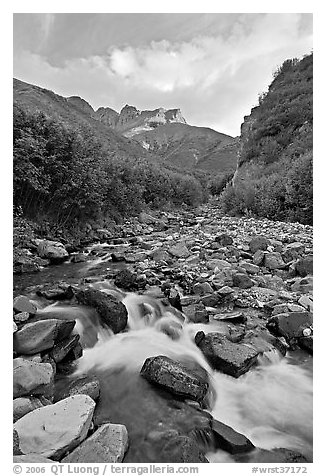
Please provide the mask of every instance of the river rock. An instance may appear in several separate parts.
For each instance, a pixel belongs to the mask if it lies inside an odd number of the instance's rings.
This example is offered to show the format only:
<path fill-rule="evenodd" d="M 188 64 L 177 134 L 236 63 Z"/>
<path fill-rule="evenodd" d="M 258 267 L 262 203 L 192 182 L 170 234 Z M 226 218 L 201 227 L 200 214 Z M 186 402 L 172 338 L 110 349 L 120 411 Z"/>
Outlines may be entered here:
<path fill-rule="evenodd" d="M 19 438 L 19 447 L 23 454 L 35 453 L 38 455 L 56 460 L 60 460 L 67 452 L 72 450 L 85 439 L 91 424 L 95 406 L 95 402 L 89 397 L 85 395 L 76 395 L 54 404 L 39 408 L 29 413 L 17 421 L 14 426 Z"/>
<path fill-rule="evenodd" d="M 311 255 L 300 259 L 295 263 L 295 267 L 298 274 L 302 277 L 313 274 L 313 256 Z"/>
<path fill-rule="evenodd" d="M 258 235 L 252 238 L 249 243 L 249 247 L 251 252 L 254 253 L 259 250 L 263 250 L 263 251 L 267 250 L 269 243 L 268 239 L 264 236 Z"/>
<path fill-rule="evenodd" d="M 198 402 L 202 402 L 208 390 L 208 384 L 205 380 L 198 376 L 198 372 L 194 373 L 185 366 L 180 363 L 164 356 L 149 357 L 144 363 L 141 370 L 140 375 L 150 382 L 158 385 L 162 387 L 176 395 L 198 401 Z"/>
<path fill-rule="evenodd" d="M 87 395 L 95 401 L 97 400 L 100 394 L 100 383 L 98 379 L 94 376 L 84 376 L 86 377 L 81 377 L 74 381 L 66 388 L 65 388 L 56 395 L 56 401 L 61 400 L 70 396 L 77 395 Z"/>
<path fill-rule="evenodd" d="M 271 270 L 280 269 L 284 268 L 285 264 L 281 255 L 279 252 L 268 252 L 270 253 L 265 253 L 264 264 L 265 267 Z"/>
<path fill-rule="evenodd" d="M 171 255 L 176 258 L 185 258 L 189 257 L 191 253 L 189 251 L 187 247 L 183 243 L 179 243 L 175 245 L 170 247 L 169 246 L 168 253 Z"/>
<path fill-rule="evenodd" d="M 108 423 L 101 426 L 90 437 L 85 440 L 67 456 L 61 460 L 61 463 L 121 463 L 128 448 L 128 433 L 126 428 L 124 425 Z"/>
<path fill-rule="evenodd" d="M 115 334 L 120 332 L 125 329 L 128 320 L 128 316 L 126 307 L 114 297 L 94 289 L 85 289 L 81 290 L 78 290 L 76 294 L 76 299 L 83 304 L 95 308 L 103 322 L 110 327 Z"/>
<path fill-rule="evenodd" d="M 55 343 L 60 341 L 70 335 L 75 325 L 75 320 L 68 320 L 48 319 L 25 324 L 14 336 L 14 351 L 21 354 L 35 354 L 44 350 L 51 349 Z"/>
<path fill-rule="evenodd" d="M 20 358 L 13 359 L 13 394 L 14 398 L 26 395 L 42 395 L 52 398 L 54 389 L 53 385 L 54 375 L 53 369 L 51 365 L 47 363 L 40 363 Z"/>
<path fill-rule="evenodd" d="M 55 344 L 54 348 L 50 351 L 49 356 L 57 363 L 62 361 L 74 347 L 78 344 L 80 336 L 77 334 L 68 337 L 59 342 L 60 343 Z"/>
<path fill-rule="evenodd" d="M 21 295 L 14 298 L 13 304 L 13 308 L 16 314 L 17 313 L 27 313 L 32 316 L 36 314 L 37 310 L 37 309 L 36 305 L 32 303 L 29 299 L 24 296 Z M 23 315 L 26 316 L 26 314 Z"/>
<path fill-rule="evenodd" d="M 38 408 L 51 403 L 51 402 L 43 397 L 39 398 L 27 396 L 25 397 L 19 397 L 14 399 L 13 404 L 13 420 L 14 422 L 21 418 L 28 413 Z"/>
<path fill-rule="evenodd" d="M 312 313 L 308 312 L 292 312 L 288 313 L 285 313 L 274 316 L 268 321 L 267 326 L 269 330 L 277 335 L 280 335 L 286 338 L 287 341 L 291 341 L 291 339 L 296 339 L 303 336 L 303 330 L 312 326 L 313 322 L 313 317 Z"/>
<path fill-rule="evenodd" d="M 161 453 L 159 457 L 158 463 L 209 463 L 203 453 L 201 453 L 197 445 L 193 439 L 187 436 L 177 436 L 170 439 L 163 447 Z"/>
<path fill-rule="evenodd" d="M 247 289 L 252 287 L 253 285 L 254 287 L 254 282 L 250 279 L 248 275 L 243 273 L 237 273 L 233 275 L 233 282 L 234 286 L 238 287 L 242 289 Z"/>
<path fill-rule="evenodd" d="M 212 429 L 214 434 L 215 440 L 219 448 L 232 454 L 237 454 L 252 451 L 255 447 L 249 439 L 229 426 L 221 422 L 216 420 L 212 420 Z"/>
<path fill-rule="evenodd" d="M 57 264 L 62 262 L 66 260 L 69 256 L 67 251 L 62 243 L 54 241 L 46 240 L 39 240 L 37 248 L 37 253 L 40 257 L 45 259 L 49 259 L 52 264 Z"/>
<path fill-rule="evenodd" d="M 197 344 L 209 362 L 215 369 L 232 376 L 236 378 L 248 371 L 256 362 L 258 354 L 256 350 L 245 345 L 234 343 L 229 340 L 224 336 L 218 333 L 209 333 Z"/>

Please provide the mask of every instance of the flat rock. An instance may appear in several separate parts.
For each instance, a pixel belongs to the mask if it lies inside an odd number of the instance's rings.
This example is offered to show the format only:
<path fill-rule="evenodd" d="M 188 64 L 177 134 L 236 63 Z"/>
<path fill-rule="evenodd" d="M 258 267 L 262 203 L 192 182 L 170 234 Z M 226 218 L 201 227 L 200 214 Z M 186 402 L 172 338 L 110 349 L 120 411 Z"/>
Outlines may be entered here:
<path fill-rule="evenodd" d="M 46 319 L 25 324 L 14 336 L 14 351 L 21 354 L 34 354 L 44 350 L 51 349 L 55 343 L 69 336 L 75 325 L 75 320 Z"/>
<path fill-rule="evenodd" d="M 13 394 L 14 398 L 26 395 L 43 395 L 46 397 L 53 397 L 53 385 L 54 373 L 51 364 L 47 363 L 40 363 L 20 358 L 13 359 Z"/>
<path fill-rule="evenodd" d="M 232 454 L 237 454 L 252 451 L 255 447 L 252 443 L 247 437 L 240 433 L 239 433 L 229 426 L 221 422 L 216 420 L 212 420 L 212 428 L 216 442 L 219 448 Z"/>
<path fill-rule="evenodd" d="M 165 356 L 149 357 L 144 363 L 141 370 L 140 375 L 150 382 L 159 385 L 172 393 L 179 396 L 202 402 L 208 390 L 208 383 L 202 378 L 198 376 L 198 372 L 194 372 L 190 370 L 184 365 Z"/>
<path fill-rule="evenodd" d="M 61 463 L 121 463 L 128 448 L 128 433 L 126 428 L 124 425 L 108 423 L 101 426 L 90 437 L 85 440 L 67 456 L 61 460 Z"/>
<path fill-rule="evenodd" d="M 84 289 L 82 290 L 78 290 L 76 294 L 76 299 L 80 302 L 88 306 L 95 308 L 103 322 L 110 327 L 115 334 L 120 332 L 125 329 L 128 320 L 128 316 L 126 307 L 114 297 L 94 289 Z"/>
<path fill-rule="evenodd" d="M 236 378 L 248 371 L 256 362 L 258 354 L 256 350 L 248 346 L 231 342 L 224 336 L 218 333 L 209 333 L 197 344 L 213 368 Z"/>
<path fill-rule="evenodd" d="M 82 442 L 86 437 L 90 427 L 95 407 L 95 402 L 89 397 L 85 395 L 76 395 L 63 400 L 57 403 L 36 409 L 23 417 L 14 424 L 14 430 L 17 432 L 19 440 L 19 447 L 23 454 L 35 453 L 38 455 L 56 460 L 60 460 L 67 452 L 72 450 Z"/>

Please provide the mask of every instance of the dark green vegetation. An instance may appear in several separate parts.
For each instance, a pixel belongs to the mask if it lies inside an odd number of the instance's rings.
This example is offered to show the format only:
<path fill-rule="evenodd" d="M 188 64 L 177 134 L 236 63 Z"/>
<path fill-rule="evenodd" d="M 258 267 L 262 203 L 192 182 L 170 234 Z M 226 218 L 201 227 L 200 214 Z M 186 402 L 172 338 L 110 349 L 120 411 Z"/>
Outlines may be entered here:
<path fill-rule="evenodd" d="M 145 206 L 158 207 L 166 205 L 196 205 L 204 199 L 203 188 L 198 180 L 192 176 L 169 170 L 145 157 L 128 156 L 104 146 L 100 140 L 88 132 L 68 127 L 57 121 L 47 117 L 42 113 L 32 114 L 15 104 L 14 109 L 14 206 L 23 211 L 24 216 L 40 219 L 45 218 L 53 221 L 59 225 L 69 227 L 89 221 L 117 218 L 139 212 Z"/>
<path fill-rule="evenodd" d="M 242 126 L 240 155 L 238 169 L 234 179 L 234 186 L 228 185 L 222 195 L 221 199 L 224 209 L 231 214 L 248 212 L 260 217 L 288 221 L 297 221 L 312 225 L 313 213 L 313 170 L 312 159 L 313 137 L 313 54 L 300 60 L 286 60 L 276 73 L 267 93 L 259 97 L 259 106 L 253 109 Z"/>

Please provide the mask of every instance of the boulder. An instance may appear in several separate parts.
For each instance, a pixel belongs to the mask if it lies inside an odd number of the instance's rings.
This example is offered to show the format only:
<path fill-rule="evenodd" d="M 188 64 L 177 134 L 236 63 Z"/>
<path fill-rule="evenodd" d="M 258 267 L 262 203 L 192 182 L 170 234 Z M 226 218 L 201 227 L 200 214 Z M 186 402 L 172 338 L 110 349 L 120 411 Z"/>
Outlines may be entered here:
<path fill-rule="evenodd" d="M 128 435 L 126 427 L 124 425 L 108 423 L 101 426 L 90 437 L 85 440 L 67 456 L 61 460 L 61 463 L 121 463 L 128 448 Z"/>
<path fill-rule="evenodd" d="M 28 298 L 22 295 L 15 297 L 13 303 L 13 308 L 16 314 L 17 313 L 27 313 L 32 316 L 36 314 L 37 310 L 37 309 L 36 305 L 31 302 Z M 23 315 L 26 316 L 26 314 Z"/>
<path fill-rule="evenodd" d="M 237 454 L 252 451 L 255 447 L 249 439 L 229 426 L 217 420 L 212 420 L 212 428 L 217 446 L 223 450 L 231 454 Z"/>
<path fill-rule="evenodd" d="M 168 252 L 170 255 L 176 258 L 185 258 L 189 257 L 191 253 L 189 251 L 187 247 L 183 243 L 179 243 L 175 245 L 170 247 L 169 246 Z"/>
<path fill-rule="evenodd" d="M 250 240 L 249 245 L 250 250 L 252 253 L 256 253 L 259 250 L 263 250 L 263 251 L 267 250 L 268 244 L 269 246 L 269 240 L 264 236 L 258 235 L 256 236 L 255 236 Z"/>
<path fill-rule="evenodd" d="M 313 275 L 313 257 L 314 256 L 310 255 L 300 259 L 295 263 L 295 267 L 298 274 L 302 277 L 304 277 L 308 275 Z"/>
<path fill-rule="evenodd" d="M 60 343 L 55 344 L 54 348 L 50 351 L 49 356 L 57 363 L 62 361 L 74 347 L 78 344 L 80 336 L 77 334 L 68 337 L 59 342 Z"/>
<path fill-rule="evenodd" d="M 14 430 L 17 432 L 19 440 L 19 447 L 23 454 L 35 453 L 38 455 L 56 460 L 60 460 L 66 453 L 72 450 L 82 442 L 86 437 L 90 427 L 95 407 L 95 402 L 89 397 L 85 395 L 76 395 L 65 399 L 57 403 L 39 408 L 29 413 L 17 421 L 14 425 Z"/>
<path fill-rule="evenodd" d="M 42 395 L 52 398 L 54 389 L 53 385 L 54 375 L 53 369 L 51 365 L 47 363 L 40 363 L 20 358 L 13 359 L 13 394 L 14 398 L 26 395 Z"/>
<path fill-rule="evenodd" d="M 243 273 L 237 273 L 233 275 L 233 282 L 234 286 L 238 287 L 242 289 L 247 289 L 252 287 L 253 285 L 254 287 L 254 282 L 250 279 L 248 275 Z"/>
<path fill-rule="evenodd" d="M 257 361 L 258 352 L 254 349 L 246 345 L 234 343 L 227 339 L 225 336 L 218 333 L 209 333 L 202 339 L 197 344 L 213 368 L 236 378 L 248 371 Z"/>
<path fill-rule="evenodd" d="M 125 329 L 128 320 L 128 316 L 126 307 L 114 297 L 94 289 L 84 289 L 82 290 L 78 290 L 76 294 L 76 299 L 83 304 L 95 308 L 101 319 L 115 334 L 120 332 Z"/>
<path fill-rule="evenodd" d="M 13 404 L 13 420 L 14 422 L 21 418 L 28 413 L 38 408 L 51 403 L 51 402 L 43 397 L 39 398 L 27 396 L 25 397 L 19 397 L 14 399 Z"/>
<path fill-rule="evenodd" d="M 133 291 L 138 289 L 137 274 L 133 272 L 128 269 L 123 269 L 117 273 L 114 283 L 116 286 L 122 289 L 129 291 Z"/>
<path fill-rule="evenodd" d="M 274 316 L 268 321 L 267 326 L 269 330 L 277 335 L 280 335 L 286 338 L 287 341 L 291 341 L 292 339 L 296 339 L 303 336 L 303 331 L 313 325 L 313 317 L 312 313 L 308 312 L 290 312 L 288 313 L 279 314 Z"/>
<path fill-rule="evenodd" d="M 158 385 L 178 396 L 202 402 L 208 390 L 208 383 L 201 377 L 196 373 L 190 370 L 184 365 L 165 356 L 149 357 L 144 363 L 141 370 L 140 375 L 150 382 Z"/>
<path fill-rule="evenodd" d="M 44 350 L 50 349 L 57 343 L 69 336 L 75 325 L 75 321 L 73 320 L 45 319 L 47 320 L 41 320 L 25 324 L 20 330 L 15 333 L 14 338 L 14 343 L 13 345 L 15 352 L 22 354 L 35 354 Z"/>
<path fill-rule="evenodd" d="M 59 242 L 47 240 L 40 240 L 37 247 L 37 254 L 42 258 L 50 260 L 50 263 L 55 264 L 61 263 L 67 259 L 69 255 L 63 244 Z"/>
<path fill-rule="evenodd" d="M 265 253 L 264 264 L 265 267 L 271 270 L 280 269 L 284 268 L 286 266 L 280 253 L 278 252 L 268 252 L 270 253 Z"/>
<path fill-rule="evenodd" d="M 187 436 L 175 436 L 168 441 L 163 447 L 161 453 L 159 457 L 158 463 L 208 463 L 208 461 L 204 455 L 199 449 L 195 441 L 191 438 Z"/>
<path fill-rule="evenodd" d="M 94 376 L 87 376 L 85 377 L 81 377 L 71 383 L 68 387 L 64 389 L 56 395 L 56 401 L 61 400 L 70 396 L 77 395 L 87 395 L 95 401 L 97 400 L 100 394 L 100 383 L 98 379 Z"/>

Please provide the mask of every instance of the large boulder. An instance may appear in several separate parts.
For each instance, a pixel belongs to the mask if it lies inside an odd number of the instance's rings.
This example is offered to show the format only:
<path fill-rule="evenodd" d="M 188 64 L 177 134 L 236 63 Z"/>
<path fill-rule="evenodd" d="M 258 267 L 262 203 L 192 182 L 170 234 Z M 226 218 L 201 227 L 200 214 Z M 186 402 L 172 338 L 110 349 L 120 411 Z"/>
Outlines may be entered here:
<path fill-rule="evenodd" d="M 213 368 L 236 378 L 248 371 L 256 362 L 258 354 L 256 350 L 246 345 L 234 343 L 227 339 L 225 336 L 218 333 L 210 333 L 200 340 L 197 338 L 197 344 Z"/>
<path fill-rule="evenodd" d="M 108 423 L 100 426 L 96 432 L 91 436 L 85 440 L 67 456 L 61 460 L 61 463 L 121 463 L 128 448 L 128 433 L 126 428 L 124 425 Z"/>
<path fill-rule="evenodd" d="M 141 370 L 140 375 L 150 382 L 158 385 L 178 396 L 202 402 L 208 390 L 208 383 L 198 372 L 190 370 L 184 365 L 165 356 L 149 357 L 144 363 Z"/>
<path fill-rule="evenodd" d="M 125 329 L 128 319 L 128 315 L 126 307 L 114 297 L 94 289 L 83 289 L 76 292 L 76 299 L 83 304 L 95 308 L 101 319 L 115 334 L 120 332 Z"/>
<path fill-rule="evenodd" d="M 39 240 L 37 248 L 37 253 L 40 257 L 45 259 L 49 259 L 52 264 L 57 264 L 62 262 L 66 260 L 69 255 L 63 244 L 59 242 L 47 240 Z"/>
<path fill-rule="evenodd" d="M 255 448 L 251 441 L 242 434 L 237 432 L 229 426 L 217 420 L 212 420 L 212 429 L 214 434 L 215 440 L 219 448 L 229 453 L 234 454 L 243 453 L 251 451 Z"/>
<path fill-rule="evenodd" d="M 117 273 L 114 283 L 116 286 L 122 289 L 129 291 L 133 291 L 138 289 L 137 274 L 133 272 L 128 269 L 123 269 Z"/>
<path fill-rule="evenodd" d="M 77 333 L 68 337 L 56 344 L 49 354 L 52 359 L 57 363 L 62 361 L 69 353 L 74 347 L 76 347 L 79 341 L 80 337 Z"/>
<path fill-rule="evenodd" d="M 304 336 L 303 330 L 311 328 L 313 321 L 313 314 L 310 312 L 290 312 L 276 315 L 271 317 L 267 324 L 268 329 L 272 332 L 277 335 L 283 336 L 289 342 L 294 339 L 297 339 Z"/>
<path fill-rule="evenodd" d="M 35 354 L 44 350 L 50 349 L 57 343 L 69 336 L 75 325 L 75 320 L 46 319 L 28 323 L 24 325 L 21 329 L 14 334 L 14 343 L 13 345 L 15 352 L 22 354 Z"/>
<path fill-rule="evenodd" d="M 38 455 L 56 460 L 60 460 L 66 453 L 72 450 L 82 442 L 86 437 L 90 427 L 95 407 L 95 402 L 89 397 L 85 395 L 78 395 L 70 397 L 55 404 L 42 407 L 35 410 L 29 413 L 17 421 L 14 425 L 14 430 L 18 433 L 19 448 L 23 454 L 35 453 Z"/>
<path fill-rule="evenodd" d="M 46 397 L 52 397 L 54 389 L 53 385 L 54 375 L 52 366 L 48 363 L 40 363 L 30 360 L 26 360 L 21 358 L 13 359 L 13 394 L 14 398 L 29 395 L 42 395 Z"/>

